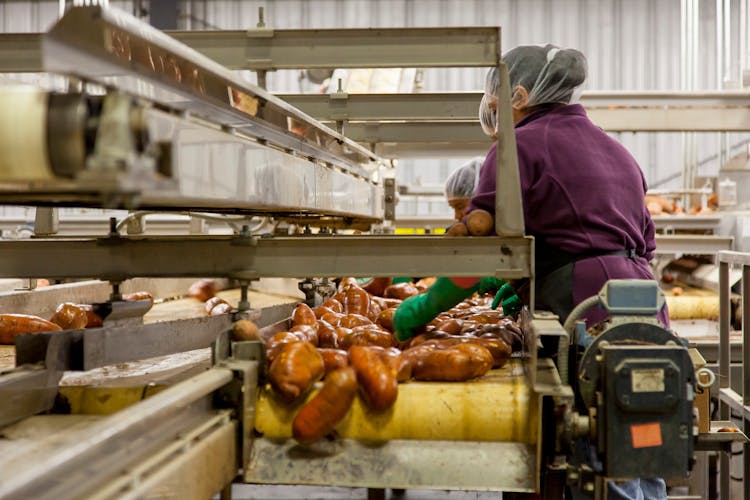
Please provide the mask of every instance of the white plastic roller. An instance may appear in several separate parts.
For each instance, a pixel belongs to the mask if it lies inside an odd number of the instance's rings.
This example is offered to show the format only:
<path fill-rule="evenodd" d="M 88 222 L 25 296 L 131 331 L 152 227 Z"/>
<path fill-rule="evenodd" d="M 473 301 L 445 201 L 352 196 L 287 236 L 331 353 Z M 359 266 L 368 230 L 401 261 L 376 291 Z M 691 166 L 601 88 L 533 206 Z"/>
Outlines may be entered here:
<path fill-rule="evenodd" d="M 28 86 L 0 87 L 0 181 L 28 181 L 51 179 L 53 175 L 48 155 L 47 138 L 47 124 L 48 94 L 43 90 Z"/>

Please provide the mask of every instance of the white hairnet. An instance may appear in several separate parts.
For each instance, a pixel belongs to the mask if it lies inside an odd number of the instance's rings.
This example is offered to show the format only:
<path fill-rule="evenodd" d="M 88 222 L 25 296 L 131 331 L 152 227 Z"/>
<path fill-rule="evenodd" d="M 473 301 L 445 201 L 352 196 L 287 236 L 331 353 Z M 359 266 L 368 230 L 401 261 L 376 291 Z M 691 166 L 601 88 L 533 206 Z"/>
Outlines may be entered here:
<path fill-rule="evenodd" d="M 581 52 L 574 49 L 563 49 L 549 44 L 545 46 L 519 46 L 507 52 L 502 59 L 508 67 L 511 92 L 511 106 L 517 107 L 522 96 L 515 88 L 520 86 L 527 90 L 528 96 L 526 107 L 531 107 L 554 103 L 569 104 L 579 97 L 578 91 L 586 79 L 587 71 L 587 60 Z M 479 119 L 486 134 L 493 135 L 496 129 L 496 116 L 489 106 L 497 94 L 498 78 L 496 67 L 488 72 L 485 84 L 485 94 L 480 104 Z"/>
<path fill-rule="evenodd" d="M 445 184 L 445 193 L 448 200 L 459 198 L 471 198 L 474 194 L 478 183 L 480 170 L 484 161 L 484 157 L 477 157 L 454 170 L 449 176 Z"/>

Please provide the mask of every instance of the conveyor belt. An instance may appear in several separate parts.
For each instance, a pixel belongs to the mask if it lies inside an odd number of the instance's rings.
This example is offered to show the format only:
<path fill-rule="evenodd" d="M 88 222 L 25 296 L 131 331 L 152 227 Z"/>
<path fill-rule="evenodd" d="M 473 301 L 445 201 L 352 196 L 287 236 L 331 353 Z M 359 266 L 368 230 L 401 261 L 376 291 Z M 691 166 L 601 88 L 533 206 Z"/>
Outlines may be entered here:
<path fill-rule="evenodd" d="M 524 374 L 521 359 L 513 358 L 509 364 L 500 369 L 491 371 L 483 378 L 463 383 L 417 382 L 413 381 L 399 385 L 399 394 L 395 405 L 386 413 L 376 414 L 368 410 L 360 398 L 356 398 L 351 410 L 336 430 L 340 437 L 376 441 L 400 439 L 487 441 L 536 443 L 536 405 Z M 277 401 L 268 386 L 260 391 L 256 412 L 256 429 L 268 439 L 291 437 L 291 424 L 300 406 L 287 406 Z"/>
<path fill-rule="evenodd" d="M 69 372 L 62 381 L 62 385 L 99 385 L 103 383 L 110 385 L 117 379 L 116 385 L 132 385 L 138 383 L 143 376 L 170 371 L 180 370 L 184 365 L 200 363 L 208 367 L 209 363 L 209 351 L 205 350 L 202 355 L 185 353 L 163 356 L 145 361 L 131 362 L 84 372 Z M 144 317 L 144 323 L 152 323 L 180 319 L 201 317 L 205 316 L 204 304 L 192 297 L 156 303 Z M 249 290 L 248 296 L 252 309 L 259 309 L 298 300 L 291 297 Z M 15 365 L 15 347 L 11 345 L 0 345 L 0 371 L 12 369 Z M 235 305 L 239 302 L 240 293 L 238 289 L 220 291 L 217 295 Z M 7 310 L 1 312 L 17 312 Z M 24 310 L 23 313 L 31 313 Z"/>

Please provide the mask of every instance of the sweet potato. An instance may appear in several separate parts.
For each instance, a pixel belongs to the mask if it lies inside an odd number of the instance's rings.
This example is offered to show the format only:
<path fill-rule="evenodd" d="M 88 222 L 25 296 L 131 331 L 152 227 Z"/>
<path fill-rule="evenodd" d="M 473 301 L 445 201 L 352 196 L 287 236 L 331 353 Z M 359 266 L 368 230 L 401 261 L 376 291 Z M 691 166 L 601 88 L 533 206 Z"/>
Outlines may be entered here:
<path fill-rule="evenodd" d="M 346 288 L 343 302 L 344 312 L 347 314 L 358 314 L 366 317 L 368 315 L 370 307 L 370 297 L 368 293 L 357 285 L 352 285 Z"/>
<path fill-rule="evenodd" d="M 379 314 L 375 323 L 391 332 L 393 332 L 394 327 L 393 323 L 393 319 L 395 314 L 396 308 L 391 308 L 383 311 Z"/>
<path fill-rule="evenodd" d="M 353 346 L 349 351 L 350 364 L 356 372 L 358 382 L 363 392 L 367 404 L 375 411 L 382 411 L 392 406 L 398 396 L 398 383 L 390 368 L 382 361 L 375 350 L 366 346 Z"/>
<path fill-rule="evenodd" d="M 382 308 L 379 303 L 376 302 L 371 300 L 370 303 L 370 308 L 367 317 L 374 323 L 377 319 L 378 315 L 382 312 Z"/>
<path fill-rule="evenodd" d="M 220 304 L 226 304 L 229 302 L 220 297 L 216 296 L 207 300 L 204 305 L 204 309 L 207 315 L 210 315 L 213 308 Z"/>
<path fill-rule="evenodd" d="M 501 311 L 495 310 L 489 310 L 478 313 L 472 314 L 464 318 L 468 321 L 471 321 L 482 324 L 494 324 L 506 318 Z"/>
<path fill-rule="evenodd" d="M 337 290 L 339 293 L 344 292 L 351 286 L 359 287 L 356 278 L 350 277 L 345 277 L 347 278 L 343 278 L 340 282 Z"/>
<path fill-rule="evenodd" d="M 317 319 L 315 314 L 311 308 L 305 303 L 301 303 L 296 306 L 292 315 L 292 321 L 294 325 L 310 325 L 315 326 L 317 323 Z"/>
<path fill-rule="evenodd" d="M 399 307 L 403 301 L 401 299 L 389 298 L 384 298 L 383 300 L 383 304 L 385 308 L 386 309 Z"/>
<path fill-rule="evenodd" d="M 278 396 L 284 401 L 291 402 L 309 390 L 315 382 L 323 376 L 325 368 L 323 358 L 314 346 L 308 342 L 293 342 L 282 345 L 281 350 L 271 363 L 268 374 L 271 385 Z"/>
<path fill-rule="evenodd" d="M 482 325 L 474 331 L 475 335 L 481 338 L 496 338 L 502 340 L 510 346 L 514 352 L 522 349 L 524 340 L 522 332 L 518 329 L 513 328 L 510 324 L 503 322 L 502 323 L 487 325 Z"/>
<path fill-rule="evenodd" d="M 195 282 L 188 288 L 188 296 L 192 297 L 203 302 L 205 302 L 215 296 L 217 291 L 216 282 L 211 279 L 202 279 Z"/>
<path fill-rule="evenodd" d="M 414 296 L 419 294 L 419 291 L 412 283 L 408 282 L 406 283 L 401 283 L 393 285 L 387 287 L 384 293 L 385 298 L 389 298 L 403 300 L 409 297 Z"/>
<path fill-rule="evenodd" d="M 397 346 L 397 339 L 390 333 L 373 326 L 354 327 L 351 333 L 345 336 L 341 344 L 343 348 L 347 349 L 353 346 L 369 346 L 392 347 Z"/>
<path fill-rule="evenodd" d="M 457 222 L 451 226 L 445 233 L 445 237 L 464 237 L 469 235 L 468 229 L 465 224 L 461 222 Z"/>
<path fill-rule="evenodd" d="M 483 346 L 467 343 L 461 343 L 445 349 L 433 348 L 427 345 L 421 345 L 415 348 L 415 353 L 405 353 L 411 364 L 412 376 L 415 380 L 436 381 L 464 381 L 483 376 L 494 365 L 494 360 L 489 350 Z"/>
<path fill-rule="evenodd" d="M 318 331 L 317 330 L 318 328 L 317 321 L 315 325 L 299 324 L 292 327 L 290 331 L 300 336 L 304 340 L 311 343 L 317 347 L 319 343 Z"/>
<path fill-rule="evenodd" d="M 456 335 L 460 334 L 463 325 L 463 321 L 459 319 L 450 319 L 439 322 L 436 326 L 436 330 L 447 333 L 452 335 Z"/>
<path fill-rule="evenodd" d="M 57 308 L 53 316 L 51 317 L 50 322 L 57 324 L 59 326 L 64 330 L 81 329 L 86 327 L 88 323 L 88 318 L 87 313 L 84 309 L 77 305 L 72 303 L 62 303 Z"/>
<path fill-rule="evenodd" d="M 255 341 L 262 340 L 260 335 L 258 326 L 252 321 L 243 319 L 235 322 L 232 328 L 232 338 L 236 341 Z"/>
<path fill-rule="evenodd" d="M 491 234 L 494 229 L 494 218 L 489 212 L 479 209 L 471 211 L 466 218 L 466 226 L 470 235 L 473 236 L 486 236 Z"/>
<path fill-rule="evenodd" d="M 387 348 L 381 348 L 377 349 L 373 347 L 378 356 L 388 367 L 398 382 L 405 382 L 411 378 L 411 366 L 407 358 L 403 356 L 401 351 L 395 347 Z"/>
<path fill-rule="evenodd" d="M 321 348 L 338 348 L 343 338 L 338 335 L 335 327 L 323 320 L 318 320 L 318 346 Z"/>
<path fill-rule="evenodd" d="M 374 278 L 362 286 L 363 289 L 372 295 L 379 296 L 383 296 L 385 289 L 392 284 L 392 278 L 388 277 L 381 277 L 379 278 Z"/>
<path fill-rule="evenodd" d="M 432 338 L 424 340 L 419 346 L 425 348 L 433 348 L 437 350 L 448 349 L 456 345 L 463 344 L 470 344 L 482 346 L 488 350 L 492 356 L 493 360 L 492 368 L 500 368 L 506 364 L 512 352 L 511 346 L 503 340 L 499 338 L 479 337 L 439 334 L 433 334 Z"/>
<path fill-rule="evenodd" d="M 313 312 L 315 316 L 318 320 L 322 318 L 325 314 L 333 313 L 334 311 L 324 306 L 320 306 L 313 309 Z"/>
<path fill-rule="evenodd" d="M 510 358 L 512 351 L 511 346 L 502 339 L 480 338 L 467 340 L 467 343 L 481 346 L 487 349 L 492 356 L 493 360 L 492 368 L 499 368 L 505 365 Z"/>
<path fill-rule="evenodd" d="M 354 328 L 359 326 L 363 326 L 372 325 L 373 323 L 368 317 L 357 314 L 348 314 L 342 318 L 339 323 L 339 326 L 346 328 Z"/>
<path fill-rule="evenodd" d="M 663 214 L 663 210 L 661 205 L 657 202 L 649 202 L 645 204 L 650 215 L 654 216 L 655 215 L 661 215 Z"/>
<path fill-rule="evenodd" d="M 17 335 L 29 333 L 31 334 L 52 331 L 57 331 L 62 330 L 60 326 L 36 316 L 20 314 L 0 314 L 0 344 L 14 344 L 14 339 Z"/>
<path fill-rule="evenodd" d="M 284 344 L 304 341 L 301 335 L 294 332 L 285 331 L 277 333 L 267 340 L 265 345 L 266 349 L 266 357 L 269 363 L 279 354 Z"/>
<path fill-rule="evenodd" d="M 322 388 L 311 400 L 300 409 L 292 424 L 292 431 L 294 439 L 301 443 L 313 443 L 333 431 L 336 426 L 345 416 L 352 404 L 357 392 L 357 374 L 352 368 L 346 367 L 334 371 L 327 376 Z"/>
<path fill-rule="evenodd" d="M 131 301 L 146 300 L 150 301 L 151 306 L 153 306 L 154 300 L 153 296 L 150 292 L 141 291 L 139 292 L 135 292 L 121 295 L 124 301 Z"/>
<path fill-rule="evenodd" d="M 421 279 L 415 283 L 415 286 L 420 293 L 425 292 L 428 288 L 434 284 L 437 279 L 436 277 L 429 277 Z"/>
<path fill-rule="evenodd" d="M 336 335 L 338 338 L 339 346 L 340 348 L 344 348 L 344 339 L 345 339 L 347 335 L 349 335 L 354 332 L 351 328 L 339 327 L 335 327 L 335 331 Z"/>
<path fill-rule="evenodd" d="M 90 304 L 78 304 L 78 307 L 82 309 L 86 313 L 87 317 L 87 321 L 86 328 L 95 328 L 103 326 L 103 320 L 94 310 L 93 306 Z"/>
<path fill-rule="evenodd" d="M 318 351 L 321 355 L 324 361 L 325 371 L 326 376 L 333 371 L 340 368 L 349 367 L 349 361 L 347 351 L 341 349 L 327 348 L 319 348 Z"/>
<path fill-rule="evenodd" d="M 325 313 L 319 320 L 324 321 L 334 327 L 338 327 L 341 320 L 345 315 L 333 312 L 329 313 Z"/>
<path fill-rule="evenodd" d="M 216 316 L 229 313 L 234 309 L 228 302 L 223 302 L 218 304 L 212 308 L 209 314 L 211 316 Z"/>
<path fill-rule="evenodd" d="M 342 314 L 344 309 L 342 304 L 338 301 L 332 298 L 327 300 L 323 303 L 321 307 L 327 308 L 336 313 Z"/>

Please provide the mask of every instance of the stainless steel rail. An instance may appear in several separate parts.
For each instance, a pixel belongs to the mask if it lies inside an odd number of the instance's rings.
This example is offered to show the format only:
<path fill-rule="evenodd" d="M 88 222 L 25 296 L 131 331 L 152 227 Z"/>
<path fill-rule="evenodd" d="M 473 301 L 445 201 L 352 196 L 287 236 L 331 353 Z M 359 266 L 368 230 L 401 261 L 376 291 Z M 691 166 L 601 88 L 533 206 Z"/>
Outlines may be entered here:
<path fill-rule="evenodd" d="M 436 134 L 438 143 L 447 124 L 457 125 L 452 142 L 481 142 L 486 139 L 478 125 L 477 111 L 482 92 L 447 92 L 441 93 L 393 94 L 288 94 L 278 96 L 298 108 L 323 122 L 349 121 L 347 135 L 359 141 L 376 142 L 375 138 L 391 143 L 399 136 L 403 142 L 428 142 L 424 139 Z M 742 92 L 687 93 L 683 92 L 585 92 L 580 100 L 592 121 L 607 131 L 655 132 L 661 131 L 750 131 L 750 93 Z M 369 123 L 368 136 L 362 128 Z"/>
<path fill-rule="evenodd" d="M 139 453 L 144 451 L 132 449 L 133 443 L 137 442 L 152 429 L 163 429 L 165 422 L 174 428 L 156 439 L 169 439 L 172 432 L 179 432 L 181 422 L 188 424 L 207 410 L 195 412 L 189 410 L 201 400 L 233 379 L 232 370 L 215 368 L 190 378 L 158 394 L 113 415 L 94 422 L 83 430 L 53 435 L 45 445 L 32 446 L 4 465 L 0 473 L 0 498 L 48 498 L 56 493 L 61 494 L 59 490 L 71 477 L 82 476 L 80 481 L 93 481 L 93 477 L 86 477 L 86 472 L 92 464 L 101 467 L 124 452 Z M 75 496 L 68 487 L 64 497 Z M 123 465 L 120 461 L 120 471 Z"/>
<path fill-rule="evenodd" d="M 193 237 L 72 239 L 0 241 L 0 277 L 20 277 L 75 278 L 94 277 L 118 281 L 133 277 L 223 276 L 244 279 L 267 277 L 341 276 L 483 276 L 492 274 L 506 278 L 530 277 L 532 237 L 491 237 L 447 238 L 436 236 L 311 236 L 292 237 Z"/>
<path fill-rule="evenodd" d="M 44 71 L 69 75 L 120 89 L 159 103 L 168 108 L 199 114 L 214 122 L 266 141 L 345 168 L 379 160 L 374 154 L 262 89 L 243 80 L 223 66 L 152 27 L 119 10 L 93 6 L 72 8 L 42 38 L 42 56 Z"/>

